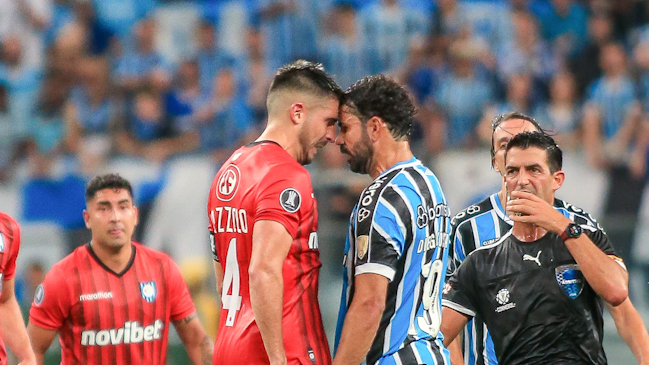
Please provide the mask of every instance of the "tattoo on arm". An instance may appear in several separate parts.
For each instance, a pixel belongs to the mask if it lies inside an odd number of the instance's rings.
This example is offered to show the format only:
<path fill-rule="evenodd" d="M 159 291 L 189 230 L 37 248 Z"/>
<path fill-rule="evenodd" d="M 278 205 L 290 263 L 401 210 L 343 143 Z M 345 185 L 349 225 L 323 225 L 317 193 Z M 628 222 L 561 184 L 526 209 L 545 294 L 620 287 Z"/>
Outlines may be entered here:
<path fill-rule="evenodd" d="M 213 351 L 214 345 L 210 337 L 206 334 L 201 342 L 201 351 L 202 355 L 201 364 L 204 365 L 212 365 L 213 355 Z"/>
<path fill-rule="evenodd" d="M 193 319 L 198 317 L 198 313 L 194 313 L 182 319 L 175 321 L 174 323 L 178 325 L 179 324 L 186 324 L 192 321 Z"/>

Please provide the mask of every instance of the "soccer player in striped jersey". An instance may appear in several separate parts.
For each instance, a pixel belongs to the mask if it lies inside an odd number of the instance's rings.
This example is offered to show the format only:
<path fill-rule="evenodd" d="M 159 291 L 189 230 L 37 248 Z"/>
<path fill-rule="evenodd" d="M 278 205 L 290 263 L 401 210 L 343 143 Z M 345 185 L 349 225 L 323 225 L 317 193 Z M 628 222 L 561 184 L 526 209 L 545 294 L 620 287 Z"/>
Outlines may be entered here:
<path fill-rule="evenodd" d="M 178 268 L 168 256 L 132 241 L 131 237 L 138 220 L 138 211 L 133 203 L 132 188 L 129 182 L 115 173 L 95 177 L 86 187 L 86 209 L 82 215 L 92 235 L 91 242 L 81 247 L 53 266 L 37 289 L 30 313 L 29 336 L 35 352 L 38 364 L 42 364 L 45 353 L 58 331 L 61 346 L 62 364 L 129 364 L 164 365 L 166 361 L 169 325 L 173 323 L 193 363 L 203 365 L 212 364 L 212 343 L 199 322 L 194 305 Z"/>
<path fill-rule="evenodd" d="M 504 181 L 501 190 L 491 195 L 482 201 L 466 208 L 457 214 L 451 221 L 451 246 L 447 278 L 464 260 L 475 249 L 495 242 L 512 228 L 513 223 L 504 210 L 506 192 Z M 465 365 L 496 365 L 497 361 L 492 339 L 481 317 L 477 316 L 467 323 L 463 333 L 464 337 L 462 343 L 459 337 L 449 347 L 454 363 L 463 363 L 456 358 L 463 352 Z M 492 123 L 492 145 L 491 152 L 493 169 L 500 174 L 504 173 L 504 153 L 506 145 L 512 137 L 522 132 L 535 131 L 543 131 L 534 119 L 522 113 L 512 112 L 495 117 Z M 609 308 L 619 332 L 640 363 L 649 360 L 649 348 L 644 344 L 649 343 L 649 337 L 640 316 L 629 299 L 619 306 Z M 567 202 L 555 198 L 554 208 L 577 223 L 591 227 L 599 227 L 599 223 L 589 214 Z"/>
<path fill-rule="evenodd" d="M 20 243 L 20 229 L 18 224 L 12 217 L 5 213 L 0 212 L 0 365 L 7 365 L 7 356 L 4 344 L 3 339 L 6 341 L 10 348 L 20 361 L 20 365 L 35 364 L 36 359 L 28 338 L 23 318 L 14 291 L 16 260 L 19 251 Z"/>
<path fill-rule="evenodd" d="M 363 191 L 351 215 L 348 235 L 345 246 L 343 292 L 336 336 L 336 350 L 333 364 L 359 364 L 364 360 L 369 364 L 450 364 L 448 350 L 443 347 L 440 327 L 441 289 L 446 274 L 448 237 L 450 230 L 450 215 L 446 200 L 436 176 L 411 153 L 409 138 L 415 113 L 411 97 L 405 89 L 393 81 L 381 75 L 365 77 L 348 89 L 341 107 L 340 130 L 336 142 L 348 157 L 351 171 L 368 174 L 376 180 Z"/>

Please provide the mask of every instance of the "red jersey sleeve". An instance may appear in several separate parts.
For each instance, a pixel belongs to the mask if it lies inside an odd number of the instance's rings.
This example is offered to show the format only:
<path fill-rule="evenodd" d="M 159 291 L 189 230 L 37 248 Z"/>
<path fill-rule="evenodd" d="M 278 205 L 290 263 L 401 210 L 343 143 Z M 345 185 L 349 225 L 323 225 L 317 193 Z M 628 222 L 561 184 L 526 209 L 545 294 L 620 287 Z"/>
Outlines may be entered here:
<path fill-rule="evenodd" d="M 282 224 L 293 238 L 297 237 L 297 232 L 300 221 L 300 215 L 299 213 L 302 202 L 311 198 L 312 190 L 310 178 L 305 169 L 287 168 L 284 166 L 278 166 L 269 171 L 267 175 L 259 186 L 257 203 L 256 208 L 255 220 L 270 220 L 278 222 Z"/>
<path fill-rule="evenodd" d="M 69 312 L 71 304 L 65 274 L 58 266 L 54 266 L 46 276 L 42 284 L 37 288 L 29 315 L 29 321 L 39 327 L 51 330 L 58 330 L 62 325 Z"/>
<path fill-rule="evenodd" d="M 9 250 L 8 252 L 9 256 L 4 267 L 2 279 L 5 281 L 12 279 L 15 275 L 16 261 L 18 254 L 21 241 L 20 229 L 18 223 L 11 217 L 7 216 L 6 225 L 7 223 L 7 230 L 11 236 L 2 238 L 4 242 L 1 242 L 4 250 Z"/>
<path fill-rule="evenodd" d="M 171 321 L 179 320 L 187 317 L 195 313 L 196 311 L 194 304 L 189 293 L 188 289 L 176 264 L 170 259 L 168 261 L 168 279 L 170 302 L 171 305 L 170 316 Z"/>

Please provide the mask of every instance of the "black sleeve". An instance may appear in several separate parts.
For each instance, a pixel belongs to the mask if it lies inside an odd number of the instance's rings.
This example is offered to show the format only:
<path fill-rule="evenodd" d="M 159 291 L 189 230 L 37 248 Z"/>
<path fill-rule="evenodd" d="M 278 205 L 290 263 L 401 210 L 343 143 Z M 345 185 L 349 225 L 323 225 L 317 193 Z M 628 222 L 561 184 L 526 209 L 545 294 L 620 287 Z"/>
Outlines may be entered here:
<path fill-rule="evenodd" d="M 476 284 L 475 255 L 470 255 L 458 268 L 448 281 L 444 288 L 443 293 L 442 305 L 474 318 L 477 312 L 477 294 L 475 290 Z"/>

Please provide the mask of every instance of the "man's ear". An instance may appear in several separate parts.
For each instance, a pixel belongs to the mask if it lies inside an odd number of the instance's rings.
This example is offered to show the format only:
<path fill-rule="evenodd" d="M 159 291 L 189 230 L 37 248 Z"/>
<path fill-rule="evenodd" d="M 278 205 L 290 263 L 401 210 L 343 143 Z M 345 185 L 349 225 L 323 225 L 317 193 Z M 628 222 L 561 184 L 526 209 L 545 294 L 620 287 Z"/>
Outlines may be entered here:
<path fill-rule="evenodd" d="M 290 118 L 294 125 L 298 125 L 303 123 L 306 117 L 304 104 L 300 102 L 294 102 L 291 106 L 289 112 L 289 114 Z"/>
<path fill-rule="evenodd" d="M 565 180 L 565 174 L 562 170 L 558 170 L 552 174 L 553 176 L 552 187 L 553 191 L 555 191 L 559 189 L 562 185 Z"/>
<path fill-rule="evenodd" d="M 90 229 L 89 221 L 90 215 L 87 210 L 84 209 L 82 213 L 86 228 Z"/>
<path fill-rule="evenodd" d="M 376 142 L 379 138 L 382 132 L 383 128 L 385 128 L 384 122 L 379 116 L 374 116 L 366 122 L 366 126 L 368 134 L 372 142 Z"/>

